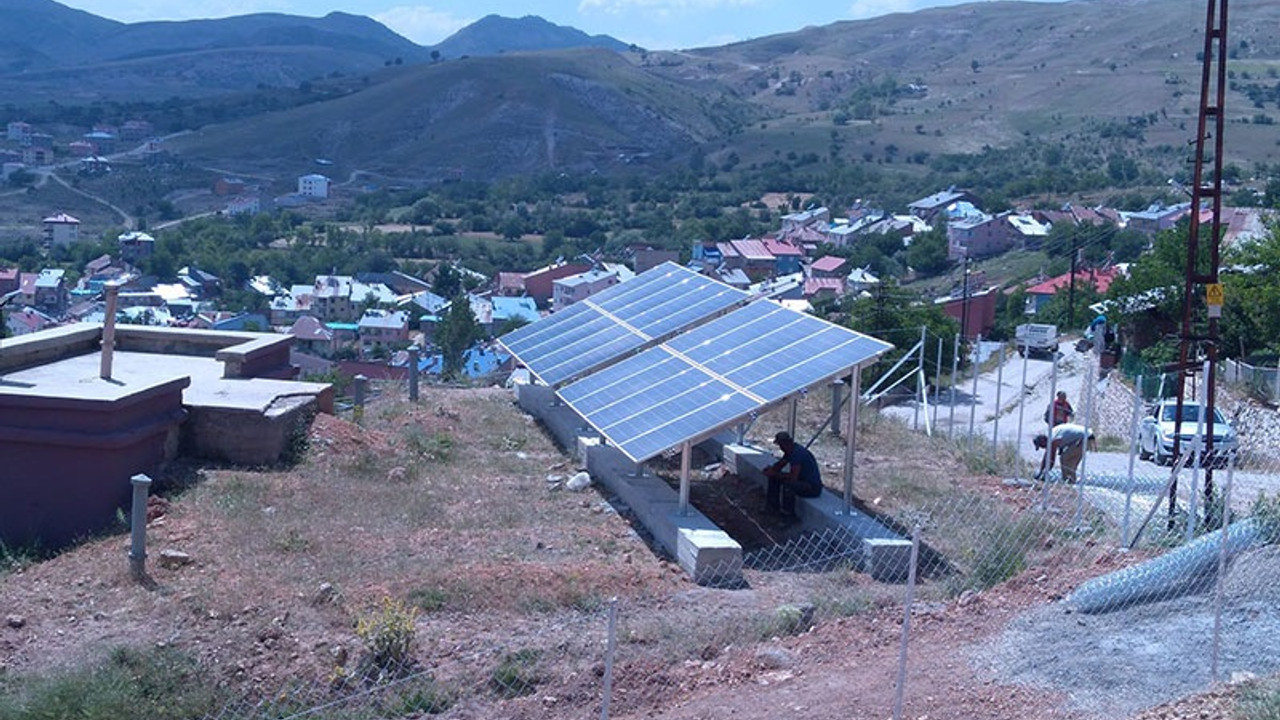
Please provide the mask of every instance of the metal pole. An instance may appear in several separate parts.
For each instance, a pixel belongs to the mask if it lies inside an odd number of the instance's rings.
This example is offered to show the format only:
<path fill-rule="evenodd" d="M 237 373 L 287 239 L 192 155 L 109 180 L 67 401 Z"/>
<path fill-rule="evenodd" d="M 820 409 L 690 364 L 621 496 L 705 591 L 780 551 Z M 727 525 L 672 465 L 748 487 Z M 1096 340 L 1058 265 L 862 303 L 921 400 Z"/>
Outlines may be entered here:
<path fill-rule="evenodd" d="M 937 361 L 935 371 L 934 397 L 933 418 L 933 425 L 936 429 L 938 418 L 938 406 L 940 399 L 940 392 L 943 345 L 943 339 L 940 335 L 938 339 Z"/>
<path fill-rule="evenodd" d="M 913 430 L 918 430 L 919 426 L 919 416 L 921 403 L 926 401 L 923 396 L 928 392 L 924 385 L 924 367 L 926 332 L 926 327 L 922 325 L 921 330 L 921 336 L 919 344 L 920 351 L 917 360 L 917 367 L 918 389 L 920 397 L 916 403 L 913 415 Z"/>
<path fill-rule="evenodd" d="M 129 554 L 130 574 L 135 581 L 142 581 L 146 579 L 146 509 L 150 485 L 152 481 L 146 474 L 138 474 L 131 477 L 132 493 L 131 522 L 131 540 Z"/>
<path fill-rule="evenodd" d="M 1226 483 L 1224 489 L 1220 552 L 1215 587 L 1213 640 L 1211 646 L 1211 679 L 1213 683 L 1217 683 L 1219 675 L 1219 655 L 1221 643 L 1221 619 L 1223 602 L 1222 597 L 1222 589 L 1225 582 L 1229 527 L 1230 523 L 1230 506 L 1235 462 L 1233 456 L 1229 456 Z"/>
<path fill-rule="evenodd" d="M 679 508 L 679 515 L 686 516 L 688 512 L 690 489 L 690 478 L 692 445 L 690 441 L 685 441 L 682 445 L 681 476 Z"/>
<path fill-rule="evenodd" d="M 846 448 L 844 464 L 844 486 L 843 490 L 844 500 L 843 512 L 847 515 L 852 515 L 853 479 L 853 466 L 856 453 L 856 443 L 858 412 L 861 403 L 860 392 L 860 368 L 855 368 L 851 374 L 851 383 L 849 403 L 848 429 L 846 437 Z"/>
<path fill-rule="evenodd" d="M 105 284 L 105 301 L 103 333 L 101 343 L 100 378 L 108 380 L 112 379 L 112 370 L 115 339 L 115 329 L 119 287 L 115 282 Z"/>
<path fill-rule="evenodd" d="M 612 688 L 613 665 L 616 648 L 617 597 L 610 599 L 608 614 L 607 643 L 605 661 L 602 706 L 601 716 L 602 720 L 608 720 L 609 716 Z"/>
<path fill-rule="evenodd" d="M 901 720 L 902 716 L 907 666 L 907 655 L 917 573 L 920 527 L 916 526 L 913 530 L 906 593 L 904 615 L 901 634 L 898 673 L 895 691 L 895 698 L 893 716 L 894 720 Z"/>
<path fill-rule="evenodd" d="M 995 410 L 993 427 L 992 448 L 992 459 L 993 463 L 998 463 L 999 437 L 999 429 L 1000 417 L 1002 413 L 1002 400 L 1003 368 L 1006 357 L 1006 347 L 1002 344 L 1000 348 L 999 361 L 995 401 Z"/>
<path fill-rule="evenodd" d="M 982 341 L 982 337 L 980 333 L 977 337 L 973 350 L 973 369 L 972 388 L 970 404 L 969 434 L 968 437 L 968 451 L 972 452 L 975 432 L 978 380 L 980 365 L 979 359 L 980 355 L 980 348 Z"/>
<path fill-rule="evenodd" d="M 1191 450 L 1194 454 L 1194 460 L 1191 483 L 1189 487 L 1187 519 L 1184 536 L 1186 542 L 1195 538 L 1196 518 L 1198 510 L 1198 494 L 1197 490 L 1204 457 L 1205 444 L 1205 423 L 1209 408 L 1207 397 L 1208 389 L 1212 382 L 1210 371 L 1210 361 L 1204 361 L 1205 382 L 1201 383 L 1199 408 L 1194 439 Z"/>
<path fill-rule="evenodd" d="M 948 434 L 948 439 L 952 439 L 955 422 L 956 389 L 959 361 L 960 336 L 958 332 L 955 336 L 953 348 L 953 359 L 952 370 L 950 380 L 950 408 Z"/>
<path fill-rule="evenodd" d="M 363 422 L 364 408 L 368 378 L 362 374 L 358 374 L 353 378 L 354 394 L 353 403 L 354 401 L 353 413 L 354 421 L 358 424 Z"/>
<path fill-rule="evenodd" d="M 1142 400 L 1141 391 L 1143 383 L 1143 375 L 1138 375 L 1136 379 L 1129 437 L 1129 450 L 1125 506 L 1122 524 L 1122 545 L 1129 545 L 1129 528 L 1131 512 L 1138 439 L 1137 438 L 1142 406 Z"/>
<path fill-rule="evenodd" d="M 417 345 L 411 345 L 408 349 L 408 358 L 409 398 L 410 402 L 417 402 L 419 397 L 419 349 Z"/>
<path fill-rule="evenodd" d="M 1093 419 L 1092 415 L 1096 390 L 1095 378 L 1097 374 L 1093 369 L 1097 366 L 1091 365 L 1086 368 L 1084 382 L 1084 409 L 1083 424 L 1085 431 L 1085 437 L 1082 443 L 1080 463 L 1077 469 L 1076 490 L 1077 499 L 1074 526 L 1079 527 L 1083 520 L 1084 498 L 1084 490 L 1087 462 L 1089 455 L 1089 444 L 1088 439 L 1093 429 Z"/>
<path fill-rule="evenodd" d="M 794 439 L 795 437 L 798 413 L 798 396 L 793 396 L 790 401 L 789 408 L 788 431 Z"/>
<path fill-rule="evenodd" d="M 843 383 L 838 380 L 832 383 L 831 390 L 831 424 L 833 434 L 837 436 L 841 435 L 841 419 L 842 387 Z"/>
<path fill-rule="evenodd" d="M 1029 343 L 1024 342 L 1024 350 L 1022 354 L 1022 372 L 1019 401 L 1019 412 L 1015 443 L 1015 463 L 1014 468 L 1015 480 L 1020 480 L 1021 474 L 1022 431 L 1025 415 L 1025 407 L 1027 400 L 1027 384 Z"/>

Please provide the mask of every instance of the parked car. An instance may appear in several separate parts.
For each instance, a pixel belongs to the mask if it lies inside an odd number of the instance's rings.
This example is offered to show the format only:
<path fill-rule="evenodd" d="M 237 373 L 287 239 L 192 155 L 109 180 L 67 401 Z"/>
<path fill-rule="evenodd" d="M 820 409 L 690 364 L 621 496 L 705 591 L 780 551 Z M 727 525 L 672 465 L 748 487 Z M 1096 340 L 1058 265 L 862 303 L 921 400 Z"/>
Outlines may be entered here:
<path fill-rule="evenodd" d="M 1139 456 L 1143 459 L 1153 459 L 1159 465 L 1171 464 L 1173 460 L 1174 434 L 1177 423 L 1177 399 L 1163 399 L 1156 404 L 1151 414 L 1143 418 L 1139 429 L 1138 444 Z M 1204 466 L 1225 467 L 1238 451 L 1238 436 L 1231 423 L 1214 407 L 1213 420 L 1213 447 L 1210 455 L 1201 459 Z M 1183 401 L 1179 448 L 1184 453 L 1193 446 L 1197 428 L 1201 415 L 1201 406 L 1195 401 Z M 1203 432 L 1208 430 L 1206 421 Z"/>

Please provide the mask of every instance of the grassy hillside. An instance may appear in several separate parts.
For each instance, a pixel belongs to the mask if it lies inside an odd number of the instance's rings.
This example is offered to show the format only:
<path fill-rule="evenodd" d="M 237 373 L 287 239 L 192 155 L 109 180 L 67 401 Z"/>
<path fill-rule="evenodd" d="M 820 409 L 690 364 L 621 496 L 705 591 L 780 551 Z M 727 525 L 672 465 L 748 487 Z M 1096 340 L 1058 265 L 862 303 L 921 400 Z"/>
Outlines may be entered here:
<path fill-rule="evenodd" d="M 430 180 L 457 176 L 485 178 L 545 169 L 586 172 L 611 170 L 630 165 L 679 161 L 698 145 L 723 134 L 732 124 L 754 116 L 750 105 L 642 70 L 623 56 L 604 50 L 577 50 L 564 52 L 475 58 L 399 69 L 361 91 L 338 99 L 222 126 L 212 126 L 174 143 L 174 148 L 190 161 L 216 161 L 242 168 L 297 169 L 319 156 L 335 161 L 334 178 L 358 170 L 398 178 Z"/>

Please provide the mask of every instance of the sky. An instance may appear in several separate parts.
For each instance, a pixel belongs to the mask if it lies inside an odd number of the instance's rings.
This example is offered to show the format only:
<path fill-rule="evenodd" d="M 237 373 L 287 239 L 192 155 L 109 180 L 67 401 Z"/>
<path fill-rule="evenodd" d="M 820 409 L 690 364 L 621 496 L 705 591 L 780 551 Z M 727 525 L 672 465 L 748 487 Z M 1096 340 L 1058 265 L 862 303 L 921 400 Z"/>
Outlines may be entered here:
<path fill-rule="evenodd" d="M 337 11 L 370 17 L 420 45 L 432 45 L 487 14 L 513 17 L 536 15 L 556 24 L 574 27 L 590 34 L 604 34 L 654 50 L 713 46 L 840 21 L 862 19 L 934 6 L 959 4 L 959 0 L 532 0 L 524 3 L 507 0 L 305 0 L 205 0 L 201 2 L 180 2 L 176 0 L 60 0 L 63 4 L 120 22 L 216 18 L 263 12 L 275 12 L 314 17 Z"/>

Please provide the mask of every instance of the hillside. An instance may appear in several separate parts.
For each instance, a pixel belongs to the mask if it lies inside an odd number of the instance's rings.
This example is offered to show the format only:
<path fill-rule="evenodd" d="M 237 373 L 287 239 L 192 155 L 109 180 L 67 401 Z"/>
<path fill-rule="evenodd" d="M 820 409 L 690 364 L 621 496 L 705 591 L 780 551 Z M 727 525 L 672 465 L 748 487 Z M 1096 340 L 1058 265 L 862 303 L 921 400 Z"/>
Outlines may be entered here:
<path fill-rule="evenodd" d="M 723 135 L 726 123 L 755 116 L 750 106 L 719 93 L 646 72 L 618 54 L 604 50 L 586 49 L 550 53 L 501 55 L 401 68 L 386 75 L 386 79 L 345 97 L 231 124 L 209 127 L 172 143 L 172 148 L 193 163 L 221 163 L 248 170 L 291 172 L 320 156 L 334 161 L 333 178 L 344 178 L 357 171 L 410 180 L 435 180 L 451 177 L 485 178 L 547 170 L 603 172 L 623 167 L 662 166 L 682 161 L 695 147 Z"/>
<path fill-rule="evenodd" d="M 540 17 L 530 15 L 520 18 L 507 18 L 496 15 L 489 15 L 460 30 L 431 48 L 443 58 L 502 54 L 512 52 L 526 52 L 584 47 L 598 47 L 621 52 L 629 48 L 625 43 L 605 35 L 591 36 L 577 29 L 551 23 Z"/>

